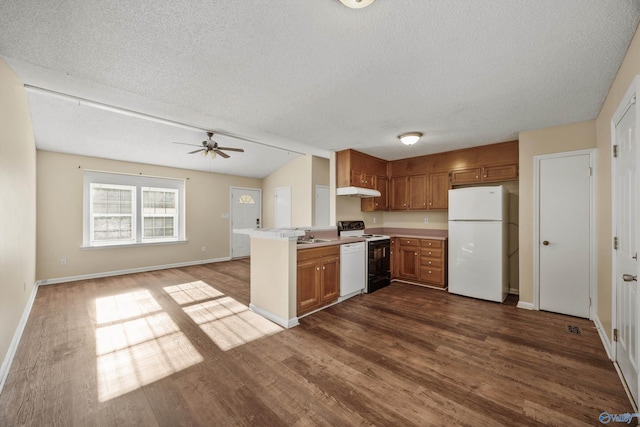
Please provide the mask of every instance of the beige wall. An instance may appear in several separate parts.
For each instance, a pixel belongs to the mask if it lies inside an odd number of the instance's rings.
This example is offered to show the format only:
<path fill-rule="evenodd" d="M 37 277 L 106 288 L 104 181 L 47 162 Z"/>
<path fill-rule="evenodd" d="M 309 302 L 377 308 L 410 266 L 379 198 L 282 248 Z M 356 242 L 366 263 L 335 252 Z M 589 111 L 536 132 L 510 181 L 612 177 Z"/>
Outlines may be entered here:
<path fill-rule="evenodd" d="M 566 152 L 596 147 L 596 125 L 595 120 L 587 121 L 544 129 L 531 131 L 521 132 L 519 138 L 519 175 L 520 189 L 519 220 L 520 284 L 520 301 L 533 304 L 533 255 L 534 251 L 533 232 L 533 178 L 534 156 L 555 153 Z"/>
<path fill-rule="evenodd" d="M 611 120 L 614 113 L 635 76 L 640 74 L 640 34 L 637 30 L 626 55 L 596 120 L 598 156 L 598 179 L 597 192 L 598 196 L 597 215 L 598 221 L 597 225 L 598 253 L 598 316 L 608 336 L 611 337 L 612 325 L 611 311 L 612 297 L 612 264 L 610 243 L 612 239 L 611 224 L 611 207 L 612 201 L 611 192 L 612 188 L 611 177 Z"/>
<path fill-rule="evenodd" d="M 263 220 L 264 228 L 273 228 L 275 225 L 275 192 L 276 188 L 287 187 L 291 187 L 292 209 L 292 227 L 309 227 L 312 223 L 312 199 L 311 195 L 312 169 L 312 156 L 307 155 L 296 158 L 263 179 Z"/>
<path fill-rule="evenodd" d="M 291 161 L 263 179 L 263 221 L 265 229 L 275 227 L 275 194 L 276 188 L 291 187 L 292 209 L 292 227 L 310 227 L 315 225 L 315 185 L 330 185 L 329 172 L 330 168 L 329 159 L 322 158 L 306 154 Z"/>
<path fill-rule="evenodd" d="M 221 218 L 223 213 L 230 213 L 230 186 L 261 188 L 261 180 L 257 179 L 125 162 L 42 151 L 37 151 L 37 255 L 36 276 L 38 280 L 46 280 L 189 262 L 230 257 L 230 220 Z M 172 178 L 185 179 L 186 221 L 186 243 L 129 247 L 82 249 L 83 174 L 84 169 Z M 67 264 L 61 265 L 61 258 L 66 258 Z M 202 252 L 203 245 L 207 251 Z"/>
<path fill-rule="evenodd" d="M 4 62 L 0 60 L 0 389 L 8 369 L 8 353 L 10 345 L 35 284 L 36 240 L 36 152 L 28 105 L 27 96 L 22 83 Z"/>

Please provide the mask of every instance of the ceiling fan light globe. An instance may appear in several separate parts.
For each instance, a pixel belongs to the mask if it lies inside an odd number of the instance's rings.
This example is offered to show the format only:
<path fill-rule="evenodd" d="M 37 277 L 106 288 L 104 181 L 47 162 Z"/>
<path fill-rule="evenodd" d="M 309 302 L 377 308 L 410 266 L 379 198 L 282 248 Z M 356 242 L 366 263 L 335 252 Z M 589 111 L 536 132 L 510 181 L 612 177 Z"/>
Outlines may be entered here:
<path fill-rule="evenodd" d="M 202 156 L 206 157 L 208 153 L 207 152 L 206 150 L 202 150 L 201 153 Z"/>

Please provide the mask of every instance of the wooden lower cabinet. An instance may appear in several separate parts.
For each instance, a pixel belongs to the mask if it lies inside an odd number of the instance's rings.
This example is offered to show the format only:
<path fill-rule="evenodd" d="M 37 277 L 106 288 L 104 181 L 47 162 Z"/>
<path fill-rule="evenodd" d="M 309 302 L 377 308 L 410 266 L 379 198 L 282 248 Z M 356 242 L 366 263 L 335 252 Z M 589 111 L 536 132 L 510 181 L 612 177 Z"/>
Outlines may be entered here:
<path fill-rule="evenodd" d="M 395 255 L 392 259 L 392 278 L 397 278 L 431 286 L 440 287 L 444 288 L 447 284 L 447 252 L 446 241 L 435 239 L 401 238 L 397 236 L 394 240 L 394 245 Z"/>
<path fill-rule="evenodd" d="M 445 242 L 441 240 L 422 239 L 420 242 L 420 272 L 419 279 L 433 286 L 446 287 L 446 259 Z"/>
<path fill-rule="evenodd" d="M 325 247 L 297 250 L 297 317 L 336 301 L 339 295 L 340 289 L 340 245 L 334 245 Z"/>
<path fill-rule="evenodd" d="M 417 279 L 419 271 L 419 240 L 415 239 L 399 238 L 398 249 L 398 276 L 402 278 L 411 279 Z"/>

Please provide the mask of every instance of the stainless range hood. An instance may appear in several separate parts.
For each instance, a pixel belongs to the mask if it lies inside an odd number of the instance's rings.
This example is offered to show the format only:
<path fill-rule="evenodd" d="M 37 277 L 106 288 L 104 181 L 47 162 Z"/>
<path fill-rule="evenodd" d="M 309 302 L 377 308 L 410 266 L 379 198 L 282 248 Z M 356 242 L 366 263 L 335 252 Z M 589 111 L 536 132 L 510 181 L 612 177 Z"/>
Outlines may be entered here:
<path fill-rule="evenodd" d="M 366 188 L 350 186 L 351 187 L 341 187 L 336 189 L 336 196 L 347 196 L 364 198 L 371 197 L 380 197 L 381 193 L 378 190 Z"/>

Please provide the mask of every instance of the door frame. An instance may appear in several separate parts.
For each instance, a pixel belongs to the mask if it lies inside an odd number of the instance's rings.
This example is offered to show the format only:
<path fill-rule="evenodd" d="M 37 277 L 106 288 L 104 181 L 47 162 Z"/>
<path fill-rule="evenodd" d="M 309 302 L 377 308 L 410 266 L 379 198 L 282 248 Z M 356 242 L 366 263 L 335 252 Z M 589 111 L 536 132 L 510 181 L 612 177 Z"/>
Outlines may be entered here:
<path fill-rule="evenodd" d="M 589 185 L 590 208 L 589 216 L 590 214 L 589 239 L 590 243 L 589 254 L 590 263 L 589 276 L 589 292 L 591 303 L 589 310 L 589 319 L 593 320 L 597 312 L 597 242 L 596 223 L 595 219 L 596 211 L 596 192 L 597 172 L 596 149 L 585 149 L 573 151 L 534 156 L 534 170 L 533 191 L 534 195 L 533 216 L 533 242 L 534 246 L 533 255 L 533 310 L 540 310 L 540 232 L 540 168 L 543 160 L 574 156 L 579 155 L 588 155 L 591 172 L 591 177 Z"/>
<path fill-rule="evenodd" d="M 234 258 L 233 249 L 233 228 L 234 228 L 231 224 L 233 220 L 234 216 L 234 203 L 233 196 L 234 190 L 245 190 L 258 191 L 260 195 L 259 217 L 260 223 L 260 229 L 263 225 L 262 212 L 263 205 L 262 198 L 262 189 L 260 188 L 247 187 L 237 186 L 230 186 L 229 199 L 229 258 L 232 259 Z"/>
<path fill-rule="evenodd" d="M 610 154 L 611 164 L 611 241 L 614 238 L 617 222 L 618 206 L 615 199 L 616 195 L 615 181 L 616 171 L 616 163 L 613 155 L 613 151 L 616 140 L 616 126 L 624 116 L 629 108 L 636 103 L 636 95 L 640 90 L 640 75 L 636 75 L 630 85 L 611 118 L 610 124 L 611 128 Z M 613 339 L 614 335 L 614 330 L 618 328 L 618 317 L 617 294 L 618 289 L 617 280 L 618 269 L 616 251 L 612 243 L 610 255 L 611 263 L 611 328 L 607 336 L 610 353 L 630 399 L 633 403 L 633 397 L 628 389 L 617 362 L 617 345 Z M 636 134 L 636 147 L 637 153 L 640 153 L 640 143 L 638 139 L 639 134 L 637 129 Z M 640 108 L 636 108 L 636 124 L 640 123 Z M 639 291 L 635 307 L 640 308 L 640 293 Z M 640 166 L 637 162 L 636 169 Z M 636 230 L 636 240 L 638 232 Z M 639 318 L 636 323 L 640 322 Z"/>
<path fill-rule="evenodd" d="M 328 196 L 327 200 L 327 204 L 329 205 L 331 196 L 330 187 L 329 185 L 316 184 L 315 188 L 314 201 L 314 215 L 313 226 L 328 227 L 332 221 L 330 219 L 331 215 L 330 210 L 330 206 L 327 207 L 328 213 L 327 219 L 328 223 L 325 225 L 318 225 L 317 221 L 318 213 L 318 188 L 326 189 Z"/>
<path fill-rule="evenodd" d="M 293 214 L 292 191 L 292 186 L 286 186 L 284 187 L 278 187 L 274 189 L 275 197 L 274 224 L 274 226 L 277 228 L 281 226 L 278 224 L 278 203 L 277 199 L 279 191 L 285 191 L 287 194 L 289 206 L 288 207 L 289 224 L 284 227 L 292 227 L 293 221 Z"/>

